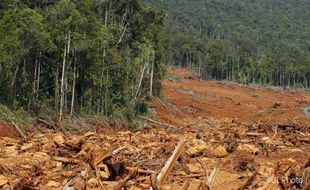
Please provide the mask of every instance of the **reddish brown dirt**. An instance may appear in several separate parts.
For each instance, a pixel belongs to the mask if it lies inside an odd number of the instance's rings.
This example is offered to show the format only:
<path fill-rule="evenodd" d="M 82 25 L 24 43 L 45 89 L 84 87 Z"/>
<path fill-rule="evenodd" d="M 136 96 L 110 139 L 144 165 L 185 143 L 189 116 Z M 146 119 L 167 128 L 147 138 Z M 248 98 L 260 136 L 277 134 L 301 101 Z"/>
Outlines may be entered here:
<path fill-rule="evenodd" d="M 0 137 L 7 137 L 17 139 L 19 139 L 19 136 L 13 128 L 8 124 L 4 122 L 0 122 Z"/>
<path fill-rule="evenodd" d="M 168 68 L 168 79 L 163 80 L 163 86 L 162 93 L 166 103 L 158 101 L 155 102 L 157 115 L 162 121 L 182 126 L 198 122 L 206 118 L 226 119 L 233 120 L 240 122 L 255 122 L 260 121 L 271 125 L 276 124 L 286 124 L 290 120 L 302 125 L 310 125 L 310 118 L 303 113 L 302 107 L 310 104 L 310 93 L 308 92 L 293 90 L 288 91 L 278 88 L 273 89 L 269 88 L 243 85 L 228 82 L 210 81 L 203 81 L 195 77 L 195 74 L 185 69 L 177 68 Z M 162 103 L 166 104 L 165 108 Z"/>

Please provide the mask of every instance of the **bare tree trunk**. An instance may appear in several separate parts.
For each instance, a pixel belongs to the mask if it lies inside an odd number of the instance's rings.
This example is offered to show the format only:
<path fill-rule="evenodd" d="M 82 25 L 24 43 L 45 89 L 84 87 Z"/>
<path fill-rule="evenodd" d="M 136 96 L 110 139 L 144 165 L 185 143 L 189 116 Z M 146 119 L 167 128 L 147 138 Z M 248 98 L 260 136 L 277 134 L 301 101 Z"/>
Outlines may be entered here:
<path fill-rule="evenodd" d="M 150 85 L 150 96 L 154 95 L 153 94 L 153 85 L 154 71 L 154 60 L 155 62 L 154 58 L 155 57 L 153 57 L 151 65 L 151 70 Z"/>
<path fill-rule="evenodd" d="M 63 112 L 64 100 L 64 93 L 65 95 L 64 88 L 65 79 L 66 63 L 66 57 L 68 53 L 68 52 L 70 49 L 70 32 L 69 30 L 67 37 L 67 45 L 65 45 L 63 57 L 62 71 L 61 86 L 61 92 L 60 103 L 59 120 L 60 122 L 62 119 Z"/>
<path fill-rule="evenodd" d="M 37 85 L 37 76 L 38 62 L 38 56 L 36 56 L 35 63 L 34 73 L 33 78 L 33 94 L 35 94 Z"/>
<path fill-rule="evenodd" d="M 71 104 L 70 113 L 71 117 L 73 116 L 74 106 L 75 93 L 76 79 L 76 56 L 74 56 L 74 62 L 73 77 L 72 92 Z"/>
<path fill-rule="evenodd" d="M 127 28 L 127 24 L 125 24 L 126 18 L 127 18 L 128 4 L 126 6 L 125 12 L 122 17 L 121 25 L 125 26 L 124 27 L 124 29 L 119 39 L 117 44 L 121 43 L 122 40 L 125 34 Z"/>
<path fill-rule="evenodd" d="M 29 95 L 28 104 L 28 114 L 30 111 L 31 103 L 34 97 L 36 92 L 37 78 L 38 61 L 38 55 L 36 55 L 35 64 L 33 78 L 33 84 L 32 91 Z"/>
<path fill-rule="evenodd" d="M 141 87 L 142 82 L 145 70 L 148 64 L 148 63 L 146 60 L 145 63 L 142 69 L 140 77 L 139 83 L 135 96 L 134 100 L 136 100 L 138 96 L 139 92 L 139 91 Z"/>
<path fill-rule="evenodd" d="M 36 95 L 36 100 L 37 100 L 39 95 L 40 81 L 41 67 L 41 51 L 39 54 L 38 68 L 37 75 L 37 80 Z"/>
<path fill-rule="evenodd" d="M 125 34 L 127 27 L 127 23 L 124 27 L 124 29 L 119 39 L 117 44 L 120 44 Z"/>
<path fill-rule="evenodd" d="M 68 110 L 67 106 L 68 106 L 67 96 L 68 88 L 68 67 L 69 63 L 66 64 L 64 79 L 64 103 L 63 110 L 67 111 Z M 68 58 L 68 54 L 67 52 L 67 56 Z"/>
<path fill-rule="evenodd" d="M 58 110 L 59 100 L 59 80 L 58 82 L 59 78 L 59 63 L 57 63 L 57 67 L 55 75 L 55 96 L 54 94 L 55 98 L 55 103 L 54 101 L 55 105 L 55 110 Z"/>
<path fill-rule="evenodd" d="M 13 89 L 16 79 L 19 68 L 19 64 L 20 66 L 19 62 L 16 66 L 15 72 L 14 73 L 13 78 L 11 82 L 11 89 Z M 24 63 L 26 60 L 27 59 L 24 59 Z"/>
<path fill-rule="evenodd" d="M 104 99 L 102 95 L 101 97 L 102 92 L 103 94 L 104 88 L 103 90 L 104 86 L 103 84 L 104 82 L 104 74 L 105 70 L 104 63 L 104 59 L 106 54 L 106 50 L 104 47 L 102 55 L 102 65 L 101 78 L 100 91 L 100 108 L 102 112 L 104 109 Z"/>
<path fill-rule="evenodd" d="M 67 46 L 65 45 L 63 57 L 62 71 L 61 84 L 60 89 L 61 87 L 60 102 L 60 106 L 59 110 L 60 108 L 59 115 L 59 121 L 63 120 L 62 119 L 63 106 L 64 96 L 64 80 L 65 70 L 66 54 L 67 48 L 66 48 Z"/>
<path fill-rule="evenodd" d="M 107 67 L 106 79 L 106 83 L 105 94 L 105 112 L 107 115 L 108 111 L 108 92 L 109 94 L 108 89 L 109 91 L 108 87 L 109 75 L 109 71 Z"/>
<path fill-rule="evenodd" d="M 108 18 L 108 8 L 106 6 L 105 13 L 105 26 L 107 26 Z"/>

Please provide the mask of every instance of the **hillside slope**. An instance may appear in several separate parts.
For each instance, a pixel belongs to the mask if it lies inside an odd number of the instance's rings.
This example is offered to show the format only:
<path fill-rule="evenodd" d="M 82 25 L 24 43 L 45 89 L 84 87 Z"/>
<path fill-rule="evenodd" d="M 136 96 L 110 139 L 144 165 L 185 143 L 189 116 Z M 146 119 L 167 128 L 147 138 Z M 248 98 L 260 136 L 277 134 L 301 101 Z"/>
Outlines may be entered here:
<path fill-rule="evenodd" d="M 160 106 L 161 108 L 158 113 L 161 119 L 169 123 L 184 126 L 191 125 L 191 123 L 198 123 L 206 118 L 223 119 L 244 123 L 261 122 L 271 125 L 282 124 L 288 124 L 289 120 L 294 121 L 303 125 L 309 125 L 310 119 L 307 114 L 306 108 L 308 108 L 310 103 L 310 93 L 302 90 L 284 90 L 280 88 L 272 87 L 264 87 L 256 85 L 242 85 L 235 83 L 228 82 L 208 81 L 199 80 L 198 75 L 185 69 L 177 68 L 168 68 L 168 79 L 162 81 L 163 85 L 162 93 L 171 109 L 168 111 Z M 174 112 L 178 117 L 170 117 Z"/>
<path fill-rule="evenodd" d="M 301 85 L 310 87 L 310 59 L 309 57 L 310 45 L 310 3 L 306 0 L 264 0 L 260 1 L 256 0 L 233 0 L 229 1 L 223 0 L 192 0 L 188 1 L 182 0 L 147 0 L 147 2 L 166 11 L 167 15 L 166 20 L 166 29 L 172 36 L 171 61 L 172 65 L 180 65 L 195 68 L 199 71 L 204 78 L 223 79 L 235 81 L 243 83 L 256 83 L 286 86 Z"/>

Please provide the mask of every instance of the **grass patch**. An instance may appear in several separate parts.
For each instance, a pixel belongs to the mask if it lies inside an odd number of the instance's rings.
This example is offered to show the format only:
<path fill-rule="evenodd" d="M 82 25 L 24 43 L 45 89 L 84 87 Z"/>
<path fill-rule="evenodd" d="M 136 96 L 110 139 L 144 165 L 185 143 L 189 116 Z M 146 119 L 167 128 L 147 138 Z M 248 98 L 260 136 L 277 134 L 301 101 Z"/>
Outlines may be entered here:
<path fill-rule="evenodd" d="M 33 126 L 34 120 L 31 116 L 30 117 L 26 111 L 22 109 L 18 109 L 16 112 L 12 112 L 7 106 L 1 105 L 0 106 L 0 120 L 2 120 L 8 123 L 12 123 L 13 122 L 17 124 L 18 125 L 26 126 L 28 127 Z"/>
<path fill-rule="evenodd" d="M 276 108 L 269 108 L 262 110 L 257 113 L 266 113 L 270 114 L 275 112 L 276 110 Z"/>

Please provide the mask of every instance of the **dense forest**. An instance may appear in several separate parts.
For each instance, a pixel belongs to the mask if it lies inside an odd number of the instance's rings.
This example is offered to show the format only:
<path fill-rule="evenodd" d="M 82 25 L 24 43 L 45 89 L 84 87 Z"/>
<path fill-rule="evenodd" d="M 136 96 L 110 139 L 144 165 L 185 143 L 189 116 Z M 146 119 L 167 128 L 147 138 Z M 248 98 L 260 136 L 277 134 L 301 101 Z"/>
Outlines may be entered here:
<path fill-rule="evenodd" d="M 168 37 L 163 29 L 164 13 L 153 8 L 142 5 L 139 0 L 55 0 L 51 1 L 33 0 L 2 0 L 0 4 L 0 64 L 1 68 L 0 83 L 0 102 L 14 109 L 24 109 L 30 113 L 39 114 L 46 112 L 57 113 L 60 120 L 65 116 L 84 113 L 109 116 L 114 115 L 124 116 L 128 120 L 132 120 L 136 114 L 147 111 L 144 101 L 147 97 L 159 94 L 160 80 L 163 74 L 163 64 L 168 58 L 166 50 L 169 45 Z"/>
<path fill-rule="evenodd" d="M 310 2 L 306 0 L 203 0 L 148 0 L 149 3 L 163 10 L 167 13 L 167 17 L 165 27 L 172 38 L 172 44 L 170 62 L 174 65 L 191 67 L 199 72 L 204 79 L 229 80 L 244 83 L 258 83 L 268 85 L 306 87 L 310 87 Z"/>

